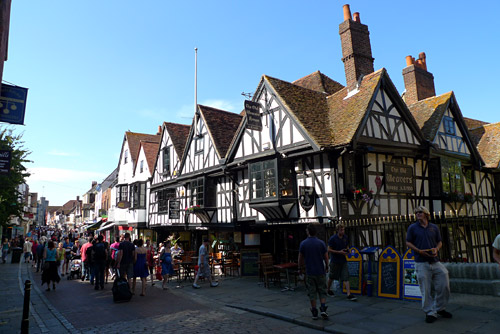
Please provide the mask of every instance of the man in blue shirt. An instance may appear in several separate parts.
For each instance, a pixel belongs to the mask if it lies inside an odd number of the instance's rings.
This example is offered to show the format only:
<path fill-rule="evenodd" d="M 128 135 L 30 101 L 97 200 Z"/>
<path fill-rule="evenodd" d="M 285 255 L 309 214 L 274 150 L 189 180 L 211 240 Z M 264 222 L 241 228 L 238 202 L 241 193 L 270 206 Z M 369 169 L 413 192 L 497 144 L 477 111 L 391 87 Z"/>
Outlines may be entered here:
<path fill-rule="evenodd" d="M 448 271 L 443 264 L 439 261 L 438 252 L 442 245 L 442 241 L 439 229 L 436 225 L 429 222 L 430 214 L 429 210 L 423 206 L 419 206 L 415 210 L 417 221 L 408 228 L 406 240 L 407 247 L 413 250 L 415 257 L 417 278 L 422 296 L 422 308 L 426 315 L 425 322 L 432 323 L 437 319 L 437 314 L 444 318 L 451 318 L 453 315 L 445 310 L 448 303 L 450 292 Z M 434 285 L 435 292 L 434 299 L 431 295 L 431 286 Z"/>
<path fill-rule="evenodd" d="M 351 301 L 355 301 L 358 299 L 353 295 L 351 294 L 346 256 L 349 248 L 348 243 L 348 239 L 345 233 L 345 228 L 343 224 L 339 223 L 336 227 L 337 233 L 330 238 L 328 242 L 328 253 L 330 253 L 330 266 L 329 277 L 327 287 L 327 294 L 333 297 L 335 293 L 331 290 L 331 286 L 334 280 L 338 280 L 341 287 L 343 283 L 346 287 L 347 299 Z"/>
<path fill-rule="evenodd" d="M 306 282 L 308 296 L 310 300 L 312 316 L 314 320 L 318 319 L 318 311 L 316 302 L 316 298 L 319 297 L 321 305 L 320 307 L 321 317 L 326 320 L 328 317 L 326 302 L 326 273 L 328 269 L 328 261 L 327 248 L 325 242 L 316 237 L 317 230 L 315 224 L 308 224 L 306 231 L 309 237 L 300 243 L 299 250 L 298 264 L 299 268 L 299 274 L 301 273 L 301 269 L 305 263 L 307 277 Z"/>

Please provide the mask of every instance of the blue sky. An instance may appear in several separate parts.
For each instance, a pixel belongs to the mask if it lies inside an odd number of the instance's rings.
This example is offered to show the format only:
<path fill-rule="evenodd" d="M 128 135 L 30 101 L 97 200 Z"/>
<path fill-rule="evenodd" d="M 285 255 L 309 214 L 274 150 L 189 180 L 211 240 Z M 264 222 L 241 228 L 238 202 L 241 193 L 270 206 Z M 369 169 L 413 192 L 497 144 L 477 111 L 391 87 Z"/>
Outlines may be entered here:
<path fill-rule="evenodd" d="M 500 14 L 500 2 L 496 1 L 361 1 L 260 1 L 236 1 L 96 0 L 82 1 L 52 0 L 48 1 L 14 0 L 12 5 L 8 60 L 5 64 L 3 80 L 29 88 L 24 126 L 13 126 L 15 133 L 24 133 L 25 147 L 31 150 L 29 167 L 33 175 L 27 180 L 31 191 L 47 198 L 51 205 L 60 205 L 85 193 L 93 180 L 101 182 L 117 165 L 125 130 L 154 134 L 163 121 L 191 124 L 194 108 L 194 48 L 198 47 L 198 103 L 236 112 L 243 110 L 243 92 L 254 92 L 263 73 L 290 82 L 318 70 L 345 85 L 338 26 L 343 20 L 342 4 L 350 3 L 352 12 L 360 12 L 361 22 L 369 26 L 375 70 L 385 67 L 400 93 L 404 90 L 402 74 L 407 54 L 418 58 L 419 52 L 426 52 L 428 69 L 434 76 L 437 95 L 454 90 L 463 116 L 499 123 L 496 80 L 500 73 L 496 58 L 500 50 L 500 31 L 495 15 Z"/>

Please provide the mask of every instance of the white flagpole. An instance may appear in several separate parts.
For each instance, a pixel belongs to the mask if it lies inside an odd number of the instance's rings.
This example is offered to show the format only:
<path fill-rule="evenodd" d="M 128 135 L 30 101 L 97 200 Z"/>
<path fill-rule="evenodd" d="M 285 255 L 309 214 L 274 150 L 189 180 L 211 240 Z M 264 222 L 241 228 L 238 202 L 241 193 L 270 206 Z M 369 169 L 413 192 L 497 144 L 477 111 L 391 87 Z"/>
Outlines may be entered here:
<path fill-rule="evenodd" d="M 195 88 L 195 129 L 195 134 L 198 135 L 198 119 L 197 100 L 197 54 L 198 48 L 195 47 Z"/>

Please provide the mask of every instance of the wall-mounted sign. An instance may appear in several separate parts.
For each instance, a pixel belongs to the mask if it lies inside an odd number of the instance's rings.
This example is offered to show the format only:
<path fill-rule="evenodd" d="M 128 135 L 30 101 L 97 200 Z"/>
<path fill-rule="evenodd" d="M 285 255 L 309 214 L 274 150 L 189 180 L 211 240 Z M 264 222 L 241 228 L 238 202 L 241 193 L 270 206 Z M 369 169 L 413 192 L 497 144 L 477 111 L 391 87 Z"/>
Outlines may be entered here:
<path fill-rule="evenodd" d="M 4 122 L 12 124 L 24 124 L 25 109 L 26 105 L 27 93 L 28 89 L 26 88 L 4 84 L 1 84 L 0 101 L 0 122 Z"/>
<path fill-rule="evenodd" d="M 415 179 L 412 167 L 407 165 L 399 164 L 388 163 L 384 163 L 384 173 L 385 191 L 389 193 L 415 193 Z"/>
<path fill-rule="evenodd" d="M 122 209 L 126 209 L 130 207 L 130 202 L 128 201 L 119 201 L 116 206 L 117 208 Z"/>
<path fill-rule="evenodd" d="M 180 201 L 178 200 L 169 200 L 169 219 L 179 219 L 180 217 Z"/>
<path fill-rule="evenodd" d="M 400 292 L 401 262 L 401 257 L 397 251 L 397 250 L 390 246 L 387 246 L 379 256 L 378 279 L 378 296 L 382 297 L 399 299 L 401 295 Z"/>
<path fill-rule="evenodd" d="M 415 264 L 414 254 L 412 250 L 408 249 L 403 258 L 403 298 L 408 299 L 417 300 L 421 300 L 421 294 L 417 277 L 416 273 Z"/>
<path fill-rule="evenodd" d="M 246 128 L 249 129 L 258 131 L 262 131 L 262 123 L 260 115 L 260 103 L 247 100 L 245 100 L 244 104 L 247 121 Z"/>
<path fill-rule="evenodd" d="M 301 206 L 305 211 L 309 211 L 314 205 L 315 201 L 315 191 L 314 187 L 308 186 L 299 186 L 299 202 Z"/>
<path fill-rule="evenodd" d="M 0 175 L 5 175 L 9 174 L 11 162 L 11 151 L 9 150 L 0 150 Z M 1 114 L 1 110 L 0 112 Z"/>

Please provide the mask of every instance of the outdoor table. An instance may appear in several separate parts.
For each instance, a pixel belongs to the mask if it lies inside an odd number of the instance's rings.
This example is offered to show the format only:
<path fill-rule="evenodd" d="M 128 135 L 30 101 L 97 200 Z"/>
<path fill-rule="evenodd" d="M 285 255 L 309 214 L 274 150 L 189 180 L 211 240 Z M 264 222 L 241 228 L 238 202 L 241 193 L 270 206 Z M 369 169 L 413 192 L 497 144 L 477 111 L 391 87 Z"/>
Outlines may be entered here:
<path fill-rule="evenodd" d="M 272 266 L 274 267 L 281 270 L 285 270 L 287 279 L 287 286 L 285 286 L 285 288 L 281 290 L 282 292 L 289 291 L 294 291 L 294 287 L 293 289 L 290 284 L 290 280 L 289 271 L 292 269 L 296 269 L 298 268 L 298 264 L 293 262 L 289 262 L 287 263 L 279 264 Z"/>

